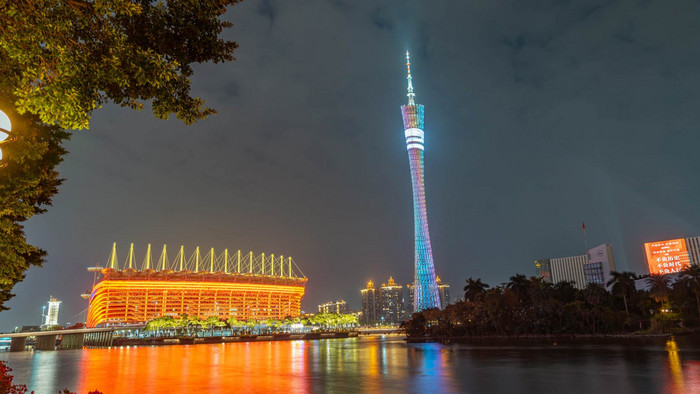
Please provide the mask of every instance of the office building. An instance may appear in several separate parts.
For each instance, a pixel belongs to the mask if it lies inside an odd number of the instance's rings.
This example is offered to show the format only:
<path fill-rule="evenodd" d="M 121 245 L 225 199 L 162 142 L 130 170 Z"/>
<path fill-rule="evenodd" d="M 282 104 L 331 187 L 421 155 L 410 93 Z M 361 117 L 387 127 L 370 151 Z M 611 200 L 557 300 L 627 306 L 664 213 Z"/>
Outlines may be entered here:
<path fill-rule="evenodd" d="M 343 299 L 339 301 L 333 301 L 318 305 L 318 313 L 326 313 L 345 314 L 349 313 L 349 309 L 347 303 Z"/>
<path fill-rule="evenodd" d="M 447 284 L 442 282 L 438 275 L 436 279 L 438 286 L 439 295 L 440 299 L 440 303 L 443 308 L 450 303 L 450 295 L 449 290 L 450 286 Z"/>
<path fill-rule="evenodd" d="M 542 278 L 551 283 L 556 283 L 566 281 L 574 282 L 575 287 L 581 289 L 585 288 L 588 283 L 596 283 L 604 286 L 610 278 L 610 272 L 616 270 L 613 252 L 611 244 L 602 244 L 590 249 L 589 248 L 587 255 L 581 255 L 568 257 L 544 259 L 539 259 L 535 261 L 535 265 L 538 271 L 538 275 Z"/>
<path fill-rule="evenodd" d="M 380 320 L 383 325 L 395 325 L 399 323 L 403 320 L 404 314 L 403 312 L 404 308 L 403 287 L 397 284 L 391 276 L 386 284 L 383 283 L 381 287 L 381 316 Z"/>
<path fill-rule="evenodd" d="M 48 302 L 48 310 L 45 319 L 44 326 L 54 326 L 58 325 L 58 319 L 59 309 L 61 301 L 56 298 L 52 296 Z"/>
<path fill-rule="evenodd" d="M 366 288 L 361 290 L 362 302 L 362 311 L 360 325 L 373 326 L 380 322 L 381 312 L 381 303 L 379 291 L 375 288 L 374 283 L 370 280 L 368 283 Z"/>
<path fill-rule="evenodd" d="M 670 240 L 649 242 L 644 244 L 648 268 L 651 274 L 669 274 L 678 272 L 688 267 L 692 264 L 696 265 L 700 264 L 700 237 L 690 237 Z"/>

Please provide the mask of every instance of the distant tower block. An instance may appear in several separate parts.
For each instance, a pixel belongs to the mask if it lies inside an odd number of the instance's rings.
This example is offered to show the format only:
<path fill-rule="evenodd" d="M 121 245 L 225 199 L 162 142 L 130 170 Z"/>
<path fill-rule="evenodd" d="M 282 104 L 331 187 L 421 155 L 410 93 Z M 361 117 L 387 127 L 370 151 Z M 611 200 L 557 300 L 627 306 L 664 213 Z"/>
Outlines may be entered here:
<path fill-rule="evenodd" d="M 48 311 L 46 315 L 46 319 L 45 324 L 47 326 L 53 326 L 58 325 L 58 320 L 59 308 L 61 301 L 51 295 L 48 305 Z"/>
<path fill-rule="evenodd" d="M 415 249 L 415 276 L 414 299 L 414 312 L 432 308 L 441 308 L 440 300 L 433 260 L 427 217 L 424 177 L 424 105 L 415 104 L 411 73 L 409 52 L 406 52 L 406 56 L 408 75 L 408 105 L 401 106 L 412 180 L 414 211 Z"/>

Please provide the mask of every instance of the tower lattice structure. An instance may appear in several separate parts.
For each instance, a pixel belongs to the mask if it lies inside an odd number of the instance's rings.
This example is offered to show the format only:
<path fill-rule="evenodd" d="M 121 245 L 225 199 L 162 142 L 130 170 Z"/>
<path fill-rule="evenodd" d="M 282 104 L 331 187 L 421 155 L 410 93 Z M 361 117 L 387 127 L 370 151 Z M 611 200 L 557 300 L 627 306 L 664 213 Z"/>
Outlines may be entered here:
<path fill-rule="evenodd" d="M 412 180 L 414 210 L 415 252 L 414 312 L 432 308 L 441 308 L 439 293 L 433 259 L 427 216 L 424 177 L 424 106 L 415 102 L 415 94 L 413 90 L 412 79 L 410 68 L 410 54 L 406 52 L 406 64 L 408 72 L 408 104 L 401 107 Z"/>

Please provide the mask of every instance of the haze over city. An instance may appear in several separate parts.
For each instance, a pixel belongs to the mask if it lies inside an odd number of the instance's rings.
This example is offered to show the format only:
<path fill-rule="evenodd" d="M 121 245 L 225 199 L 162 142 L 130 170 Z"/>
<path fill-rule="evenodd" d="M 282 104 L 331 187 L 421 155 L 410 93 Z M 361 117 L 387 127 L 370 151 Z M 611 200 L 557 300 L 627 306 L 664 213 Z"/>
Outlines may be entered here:
<path fill-rule="evenodd" d="M 67 146 L 70 153 L 58 170 L 66 180 L 47 213 L 32 218 L 26 226 L 29 241 L 50 253 L 44 268 L 30 268 L 0 320 L 0 332 L 21 324 L 39 324 L 41 308 L 51 294 L 62 300 L 61 321 L 78 321 L 87 305 L 78 295 L 90 289 L 93 277 L 86 267 L 105 263 L 115 241 L 122 262 L 132 241 L 141 260 L 147 245 L 249 250 L 292 256 L 309 280 L 301 308 L 312 312 L 320 302 L 346 298 L 352 309 L 359 309 L 359 290 L 371 279 L 380 284 L 391 275 L 404 285 L 413 279 L 413 238 L 411 188 L 399 106 L 405 103 L 404 51 L 411 50 L 416 100 L 426 106 L 426 189 L 436 273 L 458 290 L 470 275 L 496 285 L 517 272 L 534 275 L 534 259 L 582 254 L 585 248 L 580 222 L 585 219 L 590 245 L 612 243 L 618 269 L 645 272 L 643 242 L 700 235 L 699 184 L 693 181 L 700 159 L 694 152 L 700 141 L 694 126 L 698 123 L 698 36 L 697 5 L 689 1 L 671 7 L 660 1 L 492 3 L 484 1 L 439 5 L 415 2 L 391 6 L 381 4 L 251 1 L 241 3 L 224 16 L 235 26 L 224 34 L 238 41 L 237 62 L 196 66 L 193 90 L 220 113 L 192 126 L 154 119 L 149 110 L 135 112 L 109 105 L 94 114 L 89 131 L 75 132 Z"/>

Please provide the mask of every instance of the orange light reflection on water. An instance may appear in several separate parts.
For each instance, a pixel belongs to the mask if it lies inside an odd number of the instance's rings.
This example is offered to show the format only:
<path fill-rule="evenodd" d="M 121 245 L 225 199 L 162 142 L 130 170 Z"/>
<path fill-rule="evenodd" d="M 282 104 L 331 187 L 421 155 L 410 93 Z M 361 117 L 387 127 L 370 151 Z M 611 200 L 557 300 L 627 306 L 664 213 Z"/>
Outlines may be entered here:
<path fill-rule="evenodd" d="M 305 346 L 303 342 L 253 342 L 215 345 L 205 345 L 93 349 L 83 352 L 80 374 L 81 378 L 77 392 L 85 392 L 98 389 L 105 394 L 147 392 L 151 393 L 196 392 L 218 393 L 239 392 L 308 392 L 305 365 L 303 361 Z"/>

